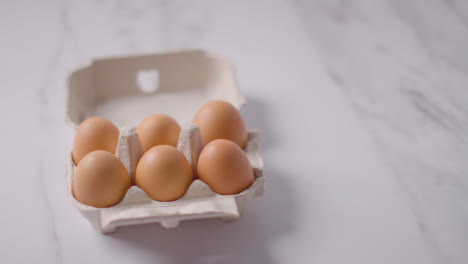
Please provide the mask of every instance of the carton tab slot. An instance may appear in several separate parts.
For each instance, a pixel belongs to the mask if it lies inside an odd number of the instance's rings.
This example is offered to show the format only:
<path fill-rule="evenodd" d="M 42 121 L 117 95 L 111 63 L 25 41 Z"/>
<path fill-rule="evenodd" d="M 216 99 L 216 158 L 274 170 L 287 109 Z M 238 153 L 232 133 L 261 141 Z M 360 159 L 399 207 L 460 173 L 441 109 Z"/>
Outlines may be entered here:
<path fill-rule="evenodd" d="M 136 76 L 136 80 L 137 86 L 142 92 L 147 93 L 153 93 L 157 91 L 159 87 L 159 74 L 158 70 L 144 70 L 146 71 L 141 71 L 137 72 Z"/>

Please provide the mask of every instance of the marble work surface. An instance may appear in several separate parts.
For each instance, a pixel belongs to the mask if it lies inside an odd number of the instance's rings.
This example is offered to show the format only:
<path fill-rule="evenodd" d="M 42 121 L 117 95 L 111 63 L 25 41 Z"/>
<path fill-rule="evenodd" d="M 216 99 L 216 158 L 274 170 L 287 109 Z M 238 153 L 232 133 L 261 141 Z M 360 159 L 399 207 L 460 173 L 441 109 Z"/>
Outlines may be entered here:
<path fill-rule="evenodd" d="M 314 0 L 282 1 L 97 1 L 0 1 L 0 87 L 2 189 L 0 193 L 0 262 L 5 263 L 459 263 L 468 263 L 468 2 L 463 0 L 363 1 Z M 243 112 L 249 127 L 261 129 L 263 138 L 262 150 L 265 161 L 266 194 L 250 203 L 239 221 L 227 224 L 216 219 L 181 223 L 178 229 L 164 229 L 156 224 L 122 228 L 111 235 L 101 235 L 93 230 L 66 198 L 65 183 L 65 158 L 73 139 L 73 130 L 65 124 L 65 91 L 68 72 L 91 58 L 194 48 L 202 48 L 229 58 L 237 68 L 239 83 L 248 100 Z"/>

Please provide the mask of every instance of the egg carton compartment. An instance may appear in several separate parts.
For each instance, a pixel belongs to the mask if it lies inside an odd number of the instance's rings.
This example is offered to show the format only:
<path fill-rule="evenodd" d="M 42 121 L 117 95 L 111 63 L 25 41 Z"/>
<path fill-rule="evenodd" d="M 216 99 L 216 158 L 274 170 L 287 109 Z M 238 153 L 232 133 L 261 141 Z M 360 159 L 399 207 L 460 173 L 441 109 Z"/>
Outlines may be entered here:
<path fill-rule="evenodd" d="M 74 198 L 72 185 L 76 167 L 70 150 L 67 161 L 67 189 L 68 197 L 81 213 L 93 226 L 97 230 L 103 233 L 114 232 L 118 226 L 151 223 L 158 223 L 167 228 L 177 227 L 180 221 L 184 220 L 219 217 L 224 220 L 236 220 L 240 215 L 243 207 L 249 198 L 263 194 L 264 188 L 264 179 L 262 174 L 263 162 L 259 152 L 259 131 L 249 131 L 247 145 L 244 150 L 254 170 L 255 179 L 253 184 L 241 193 L 234 195 L 220 195 L 213 192 L 211 188 L 199 179 L 194 180 L 183 197 L 171 202 L 161 202 L 153 200 L 141 189 L 134 185 L 128 190 L 121 202 L 114 206 L 106 208 L 97 208 L 83 204 Z M 122 162 L 128 171 L 133 183 L 136 167 L 139 159 L 143 154 L 143 148 L 134 129 L 122 128 L 120 134 L 117 149 L 115 154 Z M 196 124 L 187 123 L 182 128 L 177 148 L 184 154 L 195 172 L 199 154 L 204 146 L 200 131 Z"/>
<path fill-rule="evenodd" d="M 201 106 L 211 100 L 221 99 L 229 102 L 239 109 L 247 102 L 237 86 L 232 65 L 224 59 L 199 50 L 103 59 L 95 60 L 71 73 L 68 82 L 67 123 L 76 129 L 82 121 L 93 116 L 100 116 L 108 119 L 121 128 L 118 145 L 115 155 L 121 160 L 128 171 L 133 184 L 136 166 L 143 153 L 143 149 L 134 128 L 138 123 L 151 114 L 162 113 L 172 116 L 179 124 L 183 124 L 177 148 L 181 150 L 192 166 L 195 177 L 198 157 L 204 145 L 199 128 L 190 121 Z M 76 168 L 70 151 L 67 158 L 66 183 L 68 196 L 71 202 L 92 225 L 95 229 L 103 233 L 113 232 L 120 226 L 150 223 L 158 223 L 167 228 L 177 227 L 181 220 L 212 218 L 219 218 L 230 221 L 237 219 L 248 200 L 255 196 L 262 195 L 264 191 L 263 162 L 259 150 L 260 133 L 255 130 L 248 130 L 248 144 L 244 150 L 254 170 L 255 182 L 247 189 L 237 195 L 220 195 L 215 193 L 201 180 L 195 179 L 183 197 L 173 202 L 160 202 L 153 200 L 141 189 L 134 185 L 129 189 L 121 202 L 113 207 L 99 208 L 85 205 L 76 200 L 73 194 L 72 185 L 74 174 Z"/>

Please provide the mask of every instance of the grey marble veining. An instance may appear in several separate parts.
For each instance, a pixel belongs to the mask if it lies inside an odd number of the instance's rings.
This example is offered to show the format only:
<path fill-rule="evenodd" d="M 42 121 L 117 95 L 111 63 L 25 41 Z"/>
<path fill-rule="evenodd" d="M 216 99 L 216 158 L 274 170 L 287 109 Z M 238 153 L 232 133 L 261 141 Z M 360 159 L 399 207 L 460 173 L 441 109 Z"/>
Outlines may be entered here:
<path fill-rule="evenodd" d="M 322 263 L 466 263 L 468 259 L 468 54 L 468 3 L 462 0 L 396 1 L 327 1 L 323 0 L 259 1 L 96 1 L 41 1 L 0 2 L 0 111 L 3 138 L 1 156 L 4 188 L 0 193 L 2 216 L 0 222 L 1 243 L 0 260 L 6 263 L 81 263 L 86 262 L 191 263 L 246 262 L 271 263 L 295 262 Z M 227 57 L 237 67 L 239 82 L 249 102 L 243 112 L 249 127 L 262 129 L 265 176 L 268 180 L 265 196 L 252 202 L 239 221 L 227 224 L 212 220 L 183 223 L 177 230 L 163 230 L 156 226 L 129 227 L 109 236 L 97 235 L 67 200 L 64 180 L 65 156 L 71 145 L 74 131 L 65 125 L 66 82 L 69 71 L 96 57 L 116 56 L 193 48 L 202 48 Z"/>
<path fill-rule="evenodd" d="M 467 94 L 468 76 L 467 60 L 468 32 L 465 19 L 468 6 L 465 1 L 380 1 L 361 5 L 350 1 L 297 1 L 297 10 L 307 28 L 309 36 L 320 48 L 322 57 L 331 77 L 346 94 L 355 112 L 374 139 L 382 158 L 399 184 L 410 205 L 428 245 L 441 263 L 461 263 L 467 259 L 468 206 L 466 202 L 468 191 L 468 164 L 466 160 L 468 156 L 468 98 Z"/>

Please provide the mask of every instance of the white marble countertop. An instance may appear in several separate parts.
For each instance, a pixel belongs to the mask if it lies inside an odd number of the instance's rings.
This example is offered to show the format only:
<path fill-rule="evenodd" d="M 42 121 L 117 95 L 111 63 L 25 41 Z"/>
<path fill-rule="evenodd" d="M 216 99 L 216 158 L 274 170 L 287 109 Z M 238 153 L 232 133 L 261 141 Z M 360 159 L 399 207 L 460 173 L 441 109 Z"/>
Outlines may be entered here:
<path fill-rule="evenodd" d="M 410 263 L 468 263 L 468 3 L 462 0 L 368 1 L 170 1 L 69 1 L 1 1 L 0 6 L 0 109 L 2 125 L 1 162 L 3 180 L 0 195 L 0 262 L 5 263 Z M 179 228 L 166 230 L 155 224 L 122 228 L 111 235 L 102 235 L 93 230 L 66 198 L 65 183 L 65 156 L 73 141 L 73 130 L 64 124 L 66 79 L 70 70 L 94 57 L 121 55 L 193 48 L 201 48 L 227 57 L 236 65 L 240 87 L 247 96 L 248 104 L 243 111 L 249 127 L 262 129 L 267 188 L 265 196 L 252 200 L 238 222 L 226 223 L 216 219 L 181 223 Z"/>

